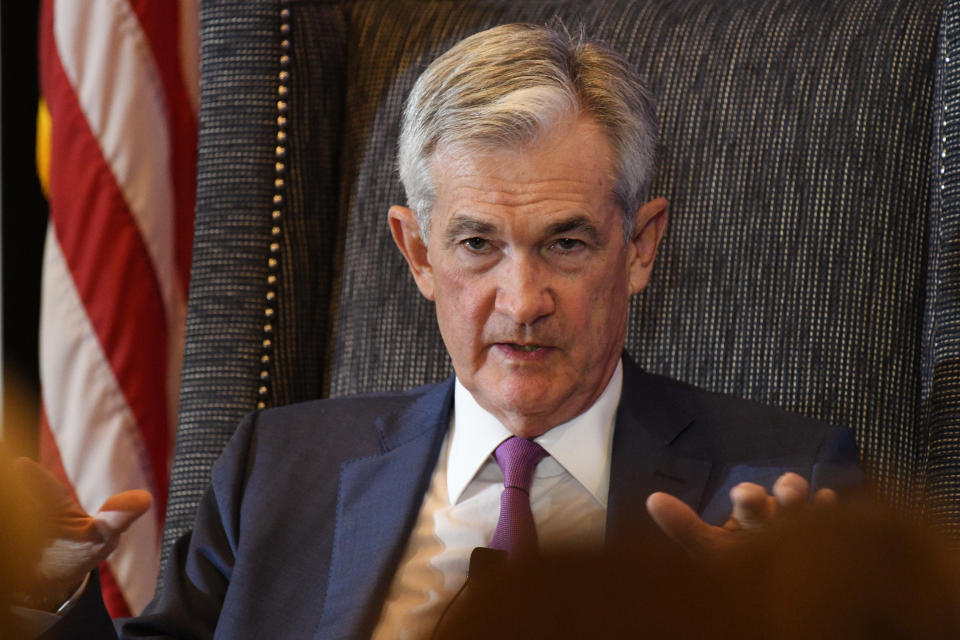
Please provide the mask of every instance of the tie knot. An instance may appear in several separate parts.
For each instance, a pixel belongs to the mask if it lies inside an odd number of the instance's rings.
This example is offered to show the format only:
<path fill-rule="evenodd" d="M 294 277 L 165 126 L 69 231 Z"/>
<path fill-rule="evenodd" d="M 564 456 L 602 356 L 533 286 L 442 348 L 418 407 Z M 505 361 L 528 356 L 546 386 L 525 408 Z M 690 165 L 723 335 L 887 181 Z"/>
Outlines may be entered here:
<path fill-rule="evenodd" d="M 499 445 L 494 452 L 494 456 L 504 475 L 504 486 L 513 487 L 529 492 L 534 470 L 539 461 L 549 454 L 536 442 L 516 437 L 510 437 Z"/>

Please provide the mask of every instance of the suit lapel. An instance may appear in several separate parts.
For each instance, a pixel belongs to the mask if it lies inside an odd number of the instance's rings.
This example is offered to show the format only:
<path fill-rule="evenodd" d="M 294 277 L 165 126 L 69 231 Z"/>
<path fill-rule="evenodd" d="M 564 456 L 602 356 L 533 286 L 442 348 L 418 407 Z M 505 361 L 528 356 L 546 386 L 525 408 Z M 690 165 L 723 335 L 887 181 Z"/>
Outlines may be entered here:
<path fill-rule="evenodd" d="M 341 469 L 338 496 L 337 517 L 328 583 L 321 621 L 315 637 L 332 638 L 366 637 L 370 634 L 382 601 L 417 516 L 447 428 L 453 395 L 452 379 L 429 392 L 398 416 L 387 417 L 377 423 L 382 448 L 378 454 L 347 461 Z"/>
<path fill-rule="evenodd" d="M 616 545 L 628 542 L 635 534 L 649 531 L 654 525 L 645 508 L 646 499 L 653 492 L 664 491 L 678 497 L 695 509 L 700 504 L 712 465 L 710 460 L 691 457 L 679 452 L 672 444 L 691 424 L 694 418 L 685 409 L 670 402 L 669 396 L 661 389 L 657 378 L 646 374 L 625 355 L 623 388 L 614 434 L 607 522 L 607 543 Z"/>

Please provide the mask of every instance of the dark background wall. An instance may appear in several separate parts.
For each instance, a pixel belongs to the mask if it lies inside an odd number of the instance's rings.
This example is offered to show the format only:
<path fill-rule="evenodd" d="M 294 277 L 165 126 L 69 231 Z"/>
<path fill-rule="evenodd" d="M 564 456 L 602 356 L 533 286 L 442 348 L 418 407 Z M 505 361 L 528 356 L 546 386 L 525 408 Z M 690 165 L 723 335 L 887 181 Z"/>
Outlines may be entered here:
<path fill-rule="evenodd" d="M 35 170 L 35 124 L 38 100 L 37 55 L 37 26 L 39 2 L 3 2 L 0 6 L 0 108 L 2 112 L 2 163 L 0 167 L 0 184 L 2 188 L 2 288 L 4 392 L 4 440 L 20 453 L 34 454 L 36 445 L 35 428 L 38 418 L 37 398 L 38 384 L 37 339 L 42 251 L 47 211 Z"/>

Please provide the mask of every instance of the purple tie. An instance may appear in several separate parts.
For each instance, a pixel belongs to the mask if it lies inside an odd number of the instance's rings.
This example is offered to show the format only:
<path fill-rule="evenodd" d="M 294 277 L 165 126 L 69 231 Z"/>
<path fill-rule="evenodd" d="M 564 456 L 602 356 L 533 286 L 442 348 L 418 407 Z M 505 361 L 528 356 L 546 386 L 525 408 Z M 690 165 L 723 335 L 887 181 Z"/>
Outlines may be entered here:
<path fill-rule="evenodd" d="M 548 454 L 540 445 L 532 441 L 516 437 L 510 437 L 498 446 L 494 452 L 494 456 L 503 472 L 505 488 L 501 496 L 501 509 L 496 529 L 489 548 L 505 550 L 513 557 L 534 554 L 538 547 L 536 531 L 530 504 L 529 491 L 536 465 Z"/>

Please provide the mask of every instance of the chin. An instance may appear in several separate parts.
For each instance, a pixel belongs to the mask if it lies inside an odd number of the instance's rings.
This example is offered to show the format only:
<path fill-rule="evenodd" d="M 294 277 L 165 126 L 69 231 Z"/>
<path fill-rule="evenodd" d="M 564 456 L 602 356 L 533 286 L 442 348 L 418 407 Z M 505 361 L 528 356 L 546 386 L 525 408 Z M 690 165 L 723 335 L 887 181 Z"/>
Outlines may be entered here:
<path fill-rule="evenodd" d="M 545 407 L 551 404 L 549 399 L 553 386 L 550 381 L 526 376 L 506 375 L 500 385 L 498 396 L 502 404 L 515 413 L 541 413 Z"/>
<path fill-rule="evenodd" d="M 559 408 L 559 403 L 550 401 L 543 393 L 532 395 L 516 396 L 508 398 L 501 398 L 498 405 L 504 413 L 515 418 L 517 427 L 530 421 L 531 429 L 539 431 L 532 435 L 524 435 L 524 437 L 532 437 L 538 435 L 557 424 L 550 423 L 544 429 L 543 424 L 551 420 L 550 416 L 557 412 Z M 532 425 L 541 425 L 536 427 Z"/>
<path fill-rule="evenodd" d="M 485 370 L 486 376 L 479 376 L 474 379 L 477 383 L 475 395 L 480 403 L 502 420 L 512 422 L 507 427 L 516 427 L 529 420 L 533 424 L 541 424 L 560 409 L 565 399 L 570 396 L 558 393 L 558 380 L 563 380 L 558 375 L 545 372 L 533 374 L 529 371 L 512 369 L 504 370 Z M 547 428 L 542 428 L 536 435 L 540 435 Z M 523 437 L 533 437 L 524 433 Z"/>

